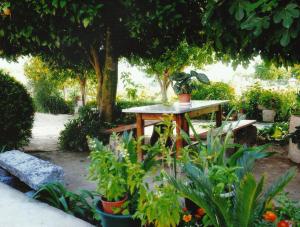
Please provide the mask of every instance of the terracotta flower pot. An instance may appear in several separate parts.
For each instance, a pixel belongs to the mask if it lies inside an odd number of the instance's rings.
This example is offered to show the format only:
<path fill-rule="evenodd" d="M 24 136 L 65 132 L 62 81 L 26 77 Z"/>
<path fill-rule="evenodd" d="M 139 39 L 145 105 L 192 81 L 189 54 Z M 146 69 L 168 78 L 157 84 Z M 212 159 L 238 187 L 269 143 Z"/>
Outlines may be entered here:
<path fill-rule="evenodd" d="M 179 103 L 190 103 L 191 99 L 191 94 L 180 94 L 178 95 L 179 101 Z"/>
<path fill-rule="evenodd" d="M 122 212 L 122 209 L 121 209 L 123 205 L 126 201 L 127 200 L 127 196 L 125 196 L 122 200 L 118 201 L 113 201 L 115 202 L 109 201 L 108 201 L 102 196 L 100 200 L 101 200 L 102 205 L 103 209 L 106 213 L 113 214 L 117 214 Z M 114 210 L 119 208 L 120 211 L 119 212 L 115 212 Z"/>
<path fill-rule="evenodd" d="M 3 14 L 7 16 L 11 15 L 11 10 L 9 8 L 5 8 L 4 10 L 3 8 Z"/>

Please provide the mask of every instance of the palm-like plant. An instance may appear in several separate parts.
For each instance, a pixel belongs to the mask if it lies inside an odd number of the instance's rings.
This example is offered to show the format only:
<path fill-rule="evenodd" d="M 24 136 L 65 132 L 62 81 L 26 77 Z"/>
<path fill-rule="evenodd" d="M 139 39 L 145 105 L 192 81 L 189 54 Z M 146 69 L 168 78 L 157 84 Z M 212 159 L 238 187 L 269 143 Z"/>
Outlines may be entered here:
<path fill-rule="evenodd" d="M 182 160 L 186 163 L 191 162 L 193 163 L 204 172 L 207 172 L 207 169 L 213 166 L 217 165 L 232 168 L 237 167 L 241 167 L 236 169 L 236 173 L 239 178 L 242 179 L 244 175 L 252 171 L 255 161 L 255 160 L 271 156 L 275 152 L 267 152 L 266 149 L 269 145 L 267 144 L 260 146 L 252 147 L 248 147 L 244 145 L 234 144 L 230 143 L 233 134 L 231 129 L 232 125 L 228 124 L 227 127 L 224 123 L 219 129 L 211 129 L 208 133 L 206 141 L 204 143 L 198 135 L 188 115 L 185 115 L 190 128 L 193 132 L 197 143 L 195 144 L 185 132 L 180 131 L 188 145 L 183 151 L 184 156 Z M 231 148 L 237 149 L 233 155 L 227 156 L 226 151 Z M 227 132 L 224 137 L 224 133 L 225 129 Z"/>
<path fill-rule="evenodd" d="M 243 177 L 241 181 L 234 185 L 235 191 L 234 189 L 233 197 L 226 198 L 214 192 L 214 186 L 208 177 L 201 168 L 200 168 L 190 163 L 185 165 L 185 172 L 188 178 L 192 181 L 193 185 L 187 185 L 186 183 L 171 176 L 167 176 L 171 184 L 181 193 L 183 197 L 188 198 L 200 207 L 204 208 L 210 221 L 213 226 L 232 227 L 238 226 L 241 227 L 246 227 L 255 226 L 255 223 L 261 219 L 266 206 L 287 184 L 293 177 L 296 171 L 293 167 L 280 177 L 266 190 L 264 190 L 264 176 L 257 183 L 252 173 L 246 173 Z"/>

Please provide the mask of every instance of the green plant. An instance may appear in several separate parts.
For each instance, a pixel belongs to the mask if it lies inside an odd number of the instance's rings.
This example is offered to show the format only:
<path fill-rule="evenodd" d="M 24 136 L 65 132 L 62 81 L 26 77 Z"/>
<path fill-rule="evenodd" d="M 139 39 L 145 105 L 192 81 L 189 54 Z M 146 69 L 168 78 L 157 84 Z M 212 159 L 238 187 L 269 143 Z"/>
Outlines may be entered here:
<path fill-rule="evenodd" d="M 291 169 L 281 176 L 266 190 L 264 190 L 264 176 L 257 183 L 252 173 L 247 173 L 239 182 L 234 184 L 235 192 L 232 197 L 226 198 L 217 193 L 214 193 L 214 185 L 206 174 L 206 173 L 196 166 L 190 163 L 189 163 L 184 166 L 184 170 L 188 178 L 192 183 L 194 187 L 191 187 L 181 180 L 178 180 L 171 176 L 168 177 L 169 180 L 182 196 L 191 200 L 200 207 L 204 208 L 209 220 L 213 226 L 222 226 L 226 227 L 239 226 L 243 227 L 254 226 L 259 221 L 260 221 L 268 203 L 282 190 L 293 177 L 295 174 L 295 168 Z"/>
<path fill-rule="evenodd" d="M 90 174 L 89 179 L 97 182 L 97 191 L 109 201 L 118 201 L 125 197 L 125 196 L 128 191 L 127 177 L 126 166 L 125 162 L 121 161 L 121 157 L 116 156 L 111 150 L 108 146 L 104 146 L 102 142 L 101 142 L 96 139 L 90 141 L 90 146 L 92 151 L 90 154 L 91 163 L 89 169 Z"/>
<path fill-rule="evenodd" d="M 299 226 L 300 224 L 300 205 L 299 201 L 294 201 L 289 198 L 287 193 L 280 193 L 279 195 L 275 197 L 276 208 L 275 209 L 276 213 L 278 216 L 279 220 L 289 220 L 293 222 L 295 226 Z"/>
<path fill-rule="evenodd" d="M 67 103 L 61 96 L 56 86 L 50 81 L 46 79 L 39 79 L 39 80 L 31 82 L 33 89 L 33 97 L 34 101 L 37 111 L 42 112 L 56 114 L 64 114 L 73 112 L 69 105 Z"/>
<path fill-rule="evenodd" d="M 59 142 L 60 147 L 62 150 L 77 151 L 89 151 L 88 143 L 87 140 L 87 136 L 94 137 L 100 139 L 105 142 L 109 141 L 108 140 L 108 135 L 104 134 L 103 130 L 105 127 L 104 123 L 101 120 L 99 113 L 97 109 L 81 108 L 78 115 L 76 119 L 71 119 L 67 124 L 66 122 L 65 129 L 60 133 Z"/>
<path fill-rule="evenodd" d="M 288 134 L 289 126 L 288 122 L 277 122 L 271 125 L 273 126 L 270 127 L 266 127 L 260 130 L 259 129 L 258 135 L 260 138 L 266 142 L 277 142 L 281 144 L 284 144 L 288 142 Z"/>
<path fill-rule="evenodd" d="M 185 147 L 182 151 L 182 155 L 181 162 L 186 163 L 192 162 L 205 172 L 207 173 L 208 169 L 217 166 L 226 167 L 221 171 L 228 170 L 233 170 L 240 180 L 243 176 L 252 171 L 254 164 L 255 160 L 267 157 L 274 153 L 265 151 L 268 145 L 268 144 L 260 146 L 250 147 L 243 145 L 235 144 L 231 143 L 233 133 L 231 129 L 231 124 L 227 125 L 227 132 L 225 136 L 223 134 L 225 127 L 224 123 L 220 128 L 216 129 L 212 128 L 208 133 L 205 144 L 197 134 L 195 129 L 188 115 L 185 115 L 189 126 L 195 136 L 196 144 L 192 141 L 188 135 L 182 130 L 181 133 L 188 146 Z M 226 154 L 228 149 L 234 149 L 236 150 L 234 154 L 230 155 Z M 231 115 L 229 113 L 228 117 Z"/>
<path fill-rule="evenodd" d="M 180 197 L 174 187 L 166 182 L 160 184 L 155 184 L 152 191 L 147 187 L 141 187 L 140 191 L 140 196 L 137 211 L 134 216 L 142 220 L 142 225 L 148 224 L 152 224 L 157 227 L 164 227 L 166 226 L 175 227 L 179 224 L 181 213 L 181 205 L 179 201 Z"/>
<path fill-rule="evenodd" d="M 136 149 L 137 143 L 134 139 L 132 133 L 124 133 L 121 138 L 114 134 L 112 136 L 112 140 L 115 141 L 115 147 L 104 146 L 103 144 L 96 139 L 90 140 L 90 144 L 92 152 L 90 156 L 91 160 L 90 169 L 90 179 L 97 181 L 97 191 L 104 196 L 110 201 L 119 199 L 127 195 L 128 201 L 126 204 L 126 208 L 123 212 L 128 212 L 133 214 L 137 210 L 137 205 L 140 195 L 140 189 L 145 180 L 146 174 L 150 172 L 158 163 L 155 159 L 158 153 L 157 149 L 153 148 L 148 152 L 143 161 L 138 161 Z"/>
<path fill-rule="evenodd" d="M 44 185 L 34 194 L 33 198 L 37 199 L 59 209 L 63 210 L 63 211 L 82 219 L 94 224 L 96 224 L 99 219 L 99 217 L 96 211 L 95 203 L 93 202 L 97 194 L 95 192 L 91 192 L 86 190 L 81 190 L 79 194 L 69 191 L 60 183 L 51 183 Z"/>
<path fill-rule="evenodd" d="M 295 91 L 282 91 L 266 90 L 262 88 L 259 84 L 255 84 L 243 94 L 243 98 L 242 100 L 248 118 L 256 119 L 261 120 L 261 111 L 259 107 L 267 108 L 268 109 L 272 109 L 276 111 L 276 121 L 288 121 L 290 116 L 292 112 L 296 107 L 297 103 L 297 97 Z"/>
<path fill-rule="evenodd" d="M 196 86 L 193 80 L 193 78 L 197 79 L 200 82 L 205 84 L 209 84 L 210 82 L 208 78 L 205 74 L 201 73 L 197 73 L 196 71 L 191 71 L 190 73 L 178 72 L 173 73 L 169 78 L 172 82 L 172 86 L 174 91 L 177 95 L 182 94 L 191 94 L 194 89 L 196 89 Z"/>
<path fill-rule="evenodd" d="M 0 126 L 1 130 L 0 137 L 0 147 L 6 146 L 6 149 L 19 148 L 28 143 L 31 136 L 31 130 L 33 125 L 34 115 L 34 110 L 33 103 L 32 99 L 23 85 L 18 82 L 7 74 L 0 70 L 0 98 Z"/>
<path fill-rule="evenodd" d="M 264 62 L 255 65 L 255 72 L 254 77 L 257 78 L 264 80 L 274 80 L 283 79 L 287 79 L 291 77 L 291 71 L 284 68 L 279 68 L 272 64 Z"/>
<path fill-rule="evenodd" d="M 195 100 L 230 100 L 229 104 L 224 106 L 225 111 L 227 115 L 230 111 L 235 105 L 236 101 L 234 88 L 227 84 L 228 83 L 218 82 L 213 82 L 207 85 L 204 85 L 200 83 L 197 83 L 195 88 L 192 93 L 192 99 Z"/>

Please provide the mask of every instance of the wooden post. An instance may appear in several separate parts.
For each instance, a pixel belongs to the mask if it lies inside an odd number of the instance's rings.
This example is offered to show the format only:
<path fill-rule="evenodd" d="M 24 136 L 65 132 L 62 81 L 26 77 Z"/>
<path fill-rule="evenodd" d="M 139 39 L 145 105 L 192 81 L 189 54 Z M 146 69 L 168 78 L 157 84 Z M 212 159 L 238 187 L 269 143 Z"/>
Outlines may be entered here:
<path fill-rule="evenodd" d="M 139 140 L 139 138 L 144 136 L 144 120 L 142 118 L 142 114 L 138 113 L 136 115 L 136 122 L 137 140 Z M 137 150 L 138 154 L 137 154 L 139 162 L 140 161 L 142 161 L 143 157 L 142 149 L 141 145 L 142 146 L 144 142 L 144 139 L 142 139 L 141 138 L 140 143 L 137 144 Z"/>
<path fill-rule="evenodd" d="M 216 126 L 219 127 L 222 125 L 222 107 L 223 106 L 219 105 L 219 109 L 216 113 Z"/>

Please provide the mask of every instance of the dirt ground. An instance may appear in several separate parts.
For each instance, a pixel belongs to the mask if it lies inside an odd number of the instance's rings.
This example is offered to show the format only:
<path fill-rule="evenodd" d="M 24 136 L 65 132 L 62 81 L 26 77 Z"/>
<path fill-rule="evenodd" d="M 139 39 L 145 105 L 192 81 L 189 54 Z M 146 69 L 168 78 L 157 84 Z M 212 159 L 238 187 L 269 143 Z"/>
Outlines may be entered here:
<path fill-rule="evenodd" d="M 36 113 L 33 131 L 33 137 L 30 144 L 26 150 L 42 159 L 50 161 L 64 168 L 66 185 L 70 190 L 75 191 L 82 189 L 95 190 L 96 186 L 95 182 L 87 181 L 89 161 L 87 153 L 63 152 L 59 150 L 57 144 L 59 133 L 64 127 L 64 124 L 73 116 L 69 115 L 60 115 L 44 114 Z M 282 174 L 288 169 L 293 166 L 297 166 L 298 171 L 296 176 L 289 184 L 286 189 L 289 193 L 291 198 L 300 200 L 300 166 L 290 161 L 287 157 L 287 147 L 274 146 L 269 147 L 269 151 L 276 151 L 275 155 L 271 157 L 257 161 L 255 165 L 254 172 L 255 176 L 258 178 L 264 174 L 266 177 L 266 182 L 269 184 Z M 151 128 L 146 128 L 146 134 L 150 136 L 152 132 Z"/>
<path fill-rule="evenodd" d="M 95 190 L 96 184 L 88 180 L 87 181 L 89 160 L 88 157 L 88 153 L 62 152 L 57 151 L 53 152 L 37 152 L 31 153 L 45 160 L 48 160 L 54 163 L 63 167 L 65 172 L 65 177 L 66 185 L 69 189 L 73 191 L 77 191 L 80 189 L 84 189 Z M 266 177 L 266 181 L 268 185 L 292 166 L 297 166 L 298 171 L 295 177 L 289 184 L 286 188 L 286 191 L 289 192 L 290 197 L 297 200 L 300 200 L 300 165 L 297 165 L 289 160 L 287 157 L 287 148 L 278 146 L 272 146 L 268 150 L 277 152 L 274 156 L 263 159 L 256 162 L 254 169 L 254 175 L 258 178 L 264 174 Z"/>

